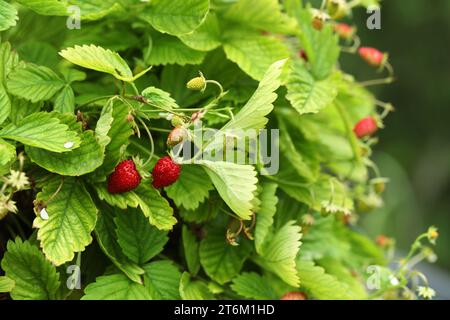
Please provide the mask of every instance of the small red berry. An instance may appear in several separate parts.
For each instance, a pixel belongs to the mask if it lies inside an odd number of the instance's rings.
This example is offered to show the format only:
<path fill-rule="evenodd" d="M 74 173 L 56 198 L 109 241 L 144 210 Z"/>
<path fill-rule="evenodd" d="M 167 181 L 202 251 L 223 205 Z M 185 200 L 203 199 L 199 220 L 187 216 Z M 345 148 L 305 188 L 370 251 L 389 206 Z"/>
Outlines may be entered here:
<path fill-rule="evenodd" d="M 305 293 L 301 292 L 289 292 L 284 295 L 283 296 L 280 300 L 307 300 L 307 296 Z"/>
<path fill-rule="evenodd" d="M 134 163 L 133 160 L 125 160 L 120 163 L 116 166 L 115 171 L 109 176 L 108 181 L 108 191 L 111 193 L 121 193 L 130 191 L 138 187 L 141 181 L 141 177 L 138 172 Z"/>
<path fill-rule="evenodd" d="M 153 179 L 152 185 L 156 188 L 160 188 L 168 186 L 174 183 L 178 179 L 181 170 L 181 166 L 177 164 L 168 156 L 160 158 L 155 165 L 152 171 L 152 175 Z"/>
<path fill-rule="evenodd" d="M 340 37 L 345 40 L 348 40 L 352 38 L 356 30 L 355 29 L 355 28 L 345 23 L 339 23 L 334 25 L 334 30 L 338 35 Z"/>
<path fill-rule="evenodd" d="M 372 117 L 369 116 L 360 120 L 355 126 L 353 130 L 357 137 L 360 138 L 373 135 L 378 129 L 378 126 L 376 120 Z"/>
<path fill-rule="evenodd" d="M 308 57 L 305 50 L 303 49 L 302 48 L 299 52 L 299 56 L 306 62 L 310 61 L 308 59 Z"/>
<path fill-rule="evenodd" d="M 384 63 L 386 56 L 386 55 L 377 49 L 369 47 L 361 47 L 359 50 L 359 54 L 363 60 L 367 62 L 370 65 L 375 67 L 379 67 Z"/>

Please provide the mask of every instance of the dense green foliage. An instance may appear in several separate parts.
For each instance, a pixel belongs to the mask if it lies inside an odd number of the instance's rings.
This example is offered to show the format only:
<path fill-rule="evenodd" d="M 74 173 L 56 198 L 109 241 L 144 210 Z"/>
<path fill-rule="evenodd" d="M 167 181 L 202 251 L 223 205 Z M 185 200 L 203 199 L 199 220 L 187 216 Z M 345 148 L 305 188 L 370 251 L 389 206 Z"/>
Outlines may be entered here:
<path fill-rule="evenodd" d="M 86 1 L 22 0 L 11 3 L 0 0 L 0 172 L 3 176 L 0 215 L 5 221 L 4 237 L 10 239 L 1 262 L 0 292 L 8 292 L 12 299 L 219 299 L 223 298 L 278 299 L 289 292 L 300 291 L 315 299 L 364 299 L 376 297 L 413 298 L 417 295 L 407 284 L 419 274 L 411 271 L 418 257 L 428 258 L 433 252 L 420 242 L 426 238 L 433 242 L 438 233 L 432 228 L 416 240 L 409 255 L 393 270 L 388 269 L 392 240 L 374 242 L 356 228 L 357 216 L 382 205 L 381 178 L 375 164 L 370 160 L 374 138 L 358 139 L 352 129 L 359 120 L 370 115 L 377 118 L 380 127 L 391 106 L 377 100 L 367 88 L 371 82 L 360 83 L 338 66 L 341 51 L 357 52 L 335 34 L 332 20 L 317 28 L 317 18 L 308 4 L 298 0 L 155 0 L 147 3 L 130 0 Z M 280 135 L 270 150 L 280 150 L 278 173 L 268 176 L 263 162 L 241 164 L 200 158 L 193 162 L 178 157 L 166 142 L 176 120 L 187 132 L 185 137 L 204 153 L 223 152 L 222 140 L 230 130 L 280 129 Z M 108 177 L 121 160 L 133 158 L 144 180 L 135 190 L 118 194 L 107 192 Z M 183 168 L 177 183 L 163 189 L 153 188 L 150 173 L 156 161 L 168 153 Z M 66 28 L 69 4 L 80 8 L 81 29 Z M 218 129 L 212 136 L 200 135 L 195 126 L 197 117 L 202 117 L 203 128 Z M 81 269 L 81 289 L 66 285 L 78 275 L 67 271 L 75 266 Z M 376 1 L 354 1 L 355 8 L 376 4 Z M 422 274 L 421 297 L 428 285 Z M 232 157 L 248 154 L 237 147 Z M 247 139 L 237 132 L 231 142 Z M 194 78 L 201 91 L 192 91 Z M 301 58 L 300 49 L 304 51 L 308 59 Z"/>

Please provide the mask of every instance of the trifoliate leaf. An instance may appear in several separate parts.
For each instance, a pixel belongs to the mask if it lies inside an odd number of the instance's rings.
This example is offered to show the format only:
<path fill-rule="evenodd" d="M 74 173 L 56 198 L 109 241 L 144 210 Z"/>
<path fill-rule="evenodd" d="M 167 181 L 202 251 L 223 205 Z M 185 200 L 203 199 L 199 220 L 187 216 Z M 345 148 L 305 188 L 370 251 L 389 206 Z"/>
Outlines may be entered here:
<path fill-rule="evenodd" d="M 182 230 L 182 242 L 184 251 L 184 255 L 187 265 L 188 269 L 191 274 L 195 276 L 200 269 L 199 246 L 199 242 L 196 237 L 189 229 L 186 225 L 183 225 Z"/>
<path fill-rule="evenodd" d="M 209 193 L 214 188 L 208 176 L 202 167 L 193 165 L 184 165 L 176 184 L 171 185 L 165 189 L 169 197 L 174 200 L 175 204 L 179 207 L 181 206 L 188 210 L 193 210 L 198 208 L 199 204 L 207 198 Z"/>
<path fill-rule="evenodd" d="M 263 245 L 262 252 L 257 259 L 261 262 L 264 267 L 276 274 L 284 281 L 291 286 L 298 287 L 300 282 L 296 269 L 296 263 L 295 259 L 299 251 L 301 243 L 300 240 L 302 236 L 300 226 L 295 225 L 293 221 L 290 221 L 274 233 L 270 238 L 268 237 Z"/>
<path fill-rule="evenodd" d="M 225 162 L 219 161 L 215 162 L 207 160 L 201 160 L 196 162 L 204 167 L 205 171 L 209 176 L 219 194 L 229 207 L 242 219 L 249 220 L 252 214 L 252 201 L 254 197 L 253 193 L 256 189 L 257 178 L 256 177 L 256 172 L 253 166 L 249 165 L 242 165 L 229 162 Z"/>
<path fill-rule="evenodd" d="M 100 247 L 102 250 L 114 264 L 119 269 L 126 274 L 129 279 L 137 283 L 142 284 L 141 274 L 144 274 L 144 270 L 139 266 L 128 258 L 123 252 L 117 240 L 116 226 L 113 219 L 119 214 L 123 214 L 119 211 L 104 204 L 99 206 L 100 214 L 95 229 L 95 235 Z"/>
<path fill-rule="evenodd" d="M 146 61 L 148 65 L 157 65 L 176 64 L 180 65 L 193 64 L 200 64 L 203 60 L 205 56 L 204 52 L 195 50 L 187 46 L 176 37 L 159 33 L 152 35 L 152 44 L 151 51 Z"/>
<path fill-rule="evenodd" d="M 243 71 L 256 80 L 262 79 L 267 69 L 276 61 L 289 57 L 289 53 L 287 47 L 278 39 L 268 36 L 263 36 L 258 33 L 243 34 L 241 28 L 228 33 L 225 41 L 224 42 L 224 49 L 228 59 L 236 63 Z"/>
<path fill-rule="evenodd" d="M 172 230 L 173 226 L 176 224 L 177 220 L 173 215 L 173 209 L 168 202 L 155 188 L 141 184 L 134 192 L 140 199 L 139 205 L 144 214 L 149 220 L 151 225 L 153 225 L 160 230 Z"/>
<path fill-rule="evenodd" d="M 286 97 L 291 103 L 292 105 L 301 115 L 307 113 L 316 113 L 331 104 L 337 95 L 337 86 L 336 77 L 331 76 L 330 78 L 318 81 L 313 78 L 301 63 L 298 62 L 294 63 L 292 71 L 289 77 L 287 86 L 288 90 Z"/>
<path fill-rule="evenodd" d="M 61 121 L 69 126 L 72 131 L 80 131 L 82 140 L 79 148 L 72 151 L 61 154 L 57 154 L 36 148 L 26 148 L 27 153 L 33 162 L 51 172 L 67 176 L 80 176 L 92 172 L 103 164 L 104 152 L 91 130 L 81 131 L 81 130 L 81 124 L 76 121 L 74 116 L 66 114 L 56 114 Z M 71 146 L 68 143 L 66 147 Z"/>
<path fill-rule="evenodd" d="M 69 126 L 65 124 L 53 115 L 47 113 L 39 112 L 38 113 L 34 113 L 24 118 L 15 124 L 10 124 L 2 129 L 0 133 L 1 138 L 14 140 L 31 147 L 35 147 L 53 152 L 61 153 L 68 152 L 77 148 L 80 146 L 80 139 L 75 131 L 69 130 Z"/>
<path fill-rule="evenodd" d="M 226 239 L 226 230 L 215 228 L 208 231 L 208 236 L 201 241 L 199 250 L 200 254 L 200 261 L 207 275 L 220 284 L 223 284 L 229 281 L 239 273 L 244 263 L 251 251 L 251 244 L 247 241 L 241 241 L 240 246 L 233 246 L 228 243 Z"/>
<path fill-rule="evenodd" d="M 90 69 L 110 74 L 117 78 L 117 79 L 129 82 L 134 80 L 132 72 L 127 64 L 118 53 L 112 51 L 95 45 L 89 45 L 77 46 L 62 50 L 59 54 L 66 59 L 74 64 Z"/>
<path fill-rule="evenodd" d="M 255 239 L 255 247 L 257 252 L 261 254 L 263 247 L 264 242 L 273 224 L 273 218 L 276 212 L 278 200 L 277 195 L 276 197 L 277 184 L 273 183 L 262 183 L 262 191 L 259 196 L 261 202 L 259 210 L 256 213 L 256 222 L 254 235 Z"/>
<path fill-rule="evenodd" d="M 179 292 L 180 290 L 180 295 L 183 300 L 213 300 L 215 295 L 210 291 L 207 284 L 199 280 L 192 280 L 188 272 L 184 272 L 181 278 Z"/>
<path fill-rule="evenodd" d="M 231 288 L 237 293 L 241 296 L 249 299 L 264 300 L 277 300 L 278 298 L 274 291 L 265 279 L 256 273 L 253 272 L 249 273 L 245 272 L 233 279 L 233 283 L 231 284 Z"/>
<path fill-rule="evenodd" d="M 141 17 L 148 22 L 157 30 L 163 33 L 168 33 L 174 35 L 181 35 L 189 33 L 196 29 L 204 20 L 209 10 L 209 0 L 154 0 L 149 8 L 145 10 L 141 13 Z"/>
<path fill-rule="evenodd" d="M 15 281 L 5 276 L 0 276 L 0 293 L 4 293 L 11 292 L 15 286 Z"/>
<path fill-rule="evenodd" d="M 85 294 L 82 298 L 82 300 L 151 300 L 152 298 L 149 292 L 143 285 L 133 282 L 123 274 L 112 274 L 98 277 L 95 282 L 88 285 L 84 290 Z"/>
<path fill-rule="evenodd" d="M 33 102 L 48 100 L 54 96 L 60 89 L 64 87 L 65 83 L 57 74 L 47 67 L 34 65 L 34 64 L 29 63 L 17 67 L 8 76 L 7 84 L 8 92 L 21 98 L 23 98 Z"/>
<path fill-rule="evenodd" d="M 143 267 L 145 271 L 144 278 L 144 283 L 153 300 L 179 300 L 180 296 L 179 289 L 181 277 L 181 273 L 175 265 L 170 261 L 155 261 Z"/>
<path fill-rule="evenodd" d="M 121 247 L 124 254 L 134 262 L 140 265 L 144 264 L 161 252 L 168 240 L 167 232 L 163 232 L 150 225 L 147 219 L 140 210 L 134 209 L 128 209 L 128 210 L 117 215 L 118 216 L 114 219 L 117 227 L 117 241 Z"/>
<path fill-rule="evenodd" d="M 18 13 L 15 7 L 8 3 L 2 0 L 0 0 L 0 31 L 3 31 L 8 29 L 16 25 L 16 20 L 18 20 Z"/>
<path fill-rule="evenodd" d="M 58 266 L 73 259 L 74 253 L 84 251 L 85 247 L 92 242 L 91 232 L 93 231 L 97 220 L 97 209 L 85 187 L 78 179 L 65 177 L 63 181 L 54 180 L 48 183 L 38 195 L 37 201 L 45 204 L 49 219 L 44 221 L 41 217 L 37 217 L 33 223 L 34 227 L 39 228 L 37 236 L 44 253 L 51 262 Z"/>
<path fill-rule="evenodd" d="M 10 293 L 11 297 L 16 300 L 40 300 L 57 299 L 57 292 L 60 285 L 59 276 L 55 268 L 44 256 L 37 247 L 32 245 L 27 241 L 23 242 L 19 237 L 14 241 L 9 241 L 7 245 L 7 250 L 1 263 L 1 267 L 5 272 L 6 277 L 16 282 Z"/>

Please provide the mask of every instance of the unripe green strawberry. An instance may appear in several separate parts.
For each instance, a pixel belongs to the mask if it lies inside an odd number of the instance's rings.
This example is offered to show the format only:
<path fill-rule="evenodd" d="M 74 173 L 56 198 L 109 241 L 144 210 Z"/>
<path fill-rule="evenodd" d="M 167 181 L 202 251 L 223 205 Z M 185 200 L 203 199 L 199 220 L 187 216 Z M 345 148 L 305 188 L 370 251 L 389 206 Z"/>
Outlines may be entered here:
<path fill-rule="evenodd" d="M 189 90 L 200 91 L 204 91 L 207 85 L 206 80 L 202 74 L 198 77 L 196 77 L 192 79 L 188 82 L 186 86 Z"/>
<path fill-rule="evenodd" d="M 348 6 L 345 0 L 328 0 L 327 3 L 327 10 L 329 15 L 334 19 L 339 19 L 347 15 L 349 11 Z"/>
<path fill-rule="evenodd" d="M 185 124 L 183 120 L 180 116 L 174 115 L 171 120 L 171 125 L 174 127 L 183 126 Z"/>

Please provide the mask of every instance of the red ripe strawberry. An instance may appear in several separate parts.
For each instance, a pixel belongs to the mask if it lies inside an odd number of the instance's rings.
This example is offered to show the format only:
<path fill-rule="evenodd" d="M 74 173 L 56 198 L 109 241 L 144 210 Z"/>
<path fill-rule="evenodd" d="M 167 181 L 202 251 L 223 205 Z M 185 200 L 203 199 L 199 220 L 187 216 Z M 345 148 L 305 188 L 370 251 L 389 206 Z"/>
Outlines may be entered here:
<path fill-rule="evenodd" d="M 173 162 L 173 160 L 169 156 L 165 156 L 167 157 L 160 158 L 157 162 L 152 171 L 152 175 L 153 179 L 152 185 L 156 188 L 160 188 L 168 186 L 174 183 L 178 179 L 181 170 L 181 166 Z"/>
<path fill-rule="evenodd" d="M 375 67 L 379 67 L 384 63 L 387 56 L 383 53 L 377 49 L 369 47 L 361 47 L 359 50 L 359 54 L 363 60 L 367 62 L 370 65 Z"/>
<path fill-rule="evenodd" d="M 289 292 L 284 295 L 283 296 L 280 300 L 307 300 L 307 296 L 305 293 L 301 292 Z"/>
<path fill-rule="evenodd" d="M 355 126 L 353 130 L 356 135 L 358 138 L 362 138 L 367 136 L 371 136 L 373 134 L 378 130 L 378 126 L 376 121 L 373 117 L 369 116 L 360 120 Z"/>
<path fill-rule="evenodd" d="M 125 160 L 120 163 L 116 166 L 115 171 L 109 176 L 108 181 L 108 191 L 111 193 L 121 193 L 130 191 L 138 187 L 141 181 L 141 177 L 136 168 L 135 163 L 131 160 Z"/>
<path fill-rule="evenodd" d="M 349 25 L 345 23 L 339 23 L 334 25 L 334 29 L 337 34 L 343 39 L 348 40 L 352 38 L 355 32 L 355 28 L 354 28 Z"/>

